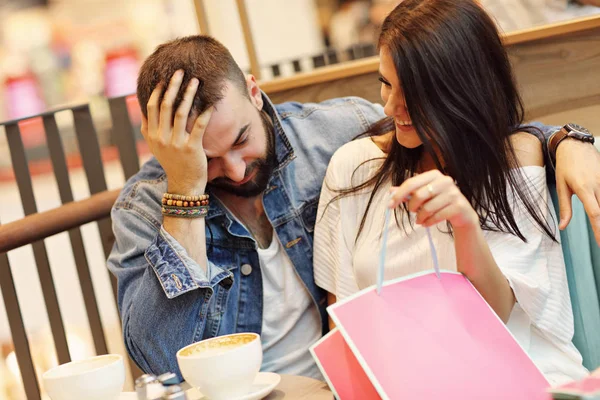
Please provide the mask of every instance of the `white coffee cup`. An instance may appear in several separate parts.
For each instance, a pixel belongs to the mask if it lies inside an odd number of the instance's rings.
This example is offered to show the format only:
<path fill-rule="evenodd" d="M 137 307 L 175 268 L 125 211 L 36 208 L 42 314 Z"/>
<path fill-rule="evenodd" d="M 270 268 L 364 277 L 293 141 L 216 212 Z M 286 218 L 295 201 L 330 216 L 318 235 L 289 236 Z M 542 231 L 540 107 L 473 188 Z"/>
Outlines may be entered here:
<path fill-rule="evenodd" d="M 253 382 L 260 369 L 263 354 L 260 336 L 255 333 L 238 333 L 233 335 L 222 336 L 204 340 L 185 347 L 177 352 L 177 360 L 184 379 L 192 386 L 196 387 L 206 396 L 213 400 L 231 400 L 247 394 L 250 390 Z"/>
<path fill-rule="evenodd" d="M 122 392 L 125 379 L 124 365 L 122 356 L 117 354 L 108 354 L 63 364 L 51 369 L 44 373 L 42 377 L 44 388 L 52 400 L 117 400 Z"/>

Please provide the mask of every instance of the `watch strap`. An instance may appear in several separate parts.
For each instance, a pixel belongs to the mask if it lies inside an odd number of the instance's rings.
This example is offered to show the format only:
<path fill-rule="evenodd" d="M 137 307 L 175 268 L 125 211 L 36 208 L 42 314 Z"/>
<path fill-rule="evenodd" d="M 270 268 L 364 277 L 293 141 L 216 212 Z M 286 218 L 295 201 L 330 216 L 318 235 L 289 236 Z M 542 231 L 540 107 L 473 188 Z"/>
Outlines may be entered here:
<path fill-rule="evenodd" d="M 554 163 L 556 160 L 556 152 L 559 144 L 565 139 L 569 137 L 567 131 L 564 127 L 552 134 L 548 140 L 548 150 L 552 160 Z"/>

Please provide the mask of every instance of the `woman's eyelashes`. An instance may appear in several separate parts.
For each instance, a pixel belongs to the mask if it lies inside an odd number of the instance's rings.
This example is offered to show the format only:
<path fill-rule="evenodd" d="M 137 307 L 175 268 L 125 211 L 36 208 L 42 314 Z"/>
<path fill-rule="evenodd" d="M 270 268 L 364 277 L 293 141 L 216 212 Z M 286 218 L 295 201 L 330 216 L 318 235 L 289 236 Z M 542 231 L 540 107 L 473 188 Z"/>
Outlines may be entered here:
<path fill-rule="evenodd" d="M 381 83 L 388 87 L 391 87 L 391 84 L 384 78 L 380 76 L 378 79 Z"/>

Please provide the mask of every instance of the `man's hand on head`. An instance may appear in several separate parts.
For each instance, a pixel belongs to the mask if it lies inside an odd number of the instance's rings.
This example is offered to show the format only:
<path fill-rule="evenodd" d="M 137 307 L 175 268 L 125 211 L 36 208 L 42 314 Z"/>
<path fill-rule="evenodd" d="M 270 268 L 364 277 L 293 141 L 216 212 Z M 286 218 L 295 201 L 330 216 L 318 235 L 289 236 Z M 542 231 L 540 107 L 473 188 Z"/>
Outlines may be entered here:
<path fill-rule="evenodd" d="M 148 117 L 142 120 L 142 134 L 148 144 L 150 150 L 164 169 L 168 179 L 168 192 L 185 195 L 196 195 L 204 193 L 207 182 L 207 159 L 202 144 L 202 140 L 213 110 L 212 106 L 197 117 L 189 135 L 186 129 L 194 97 L 197 91 L 199 82 L 196 78 L 191 79 L 186 89 L 181 103 L 174 113 L 173 106 L 184 77 L 183 71 L 179 70 L 172 76 L 161 103 L 158 102 L 164 89 L 163 84 L 159 84 L 152 93 L 147 105 L 147 111 Z"/>

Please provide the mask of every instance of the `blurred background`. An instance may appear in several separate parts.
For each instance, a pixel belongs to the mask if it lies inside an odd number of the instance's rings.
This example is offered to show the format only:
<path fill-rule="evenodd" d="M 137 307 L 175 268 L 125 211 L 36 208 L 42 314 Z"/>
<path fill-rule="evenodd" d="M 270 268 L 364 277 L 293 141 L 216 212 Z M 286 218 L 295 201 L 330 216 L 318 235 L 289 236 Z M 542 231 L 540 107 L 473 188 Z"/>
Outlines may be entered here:
<path fill-rule="evenodd" d="M 207 21 L 206 31 L 227 45 L 242 68 L 249 72 L 250 66 L 235 0 L 0 0 L 0 121 L 38 114 L 46 109 L 86 102 L 99 109 L 97 117 L 101 122 L 103 111 L 97 99 L 134 93 L 136 74 L 141 61 L 160 43 L 181 36 L 200 33 L 199 20 Z M 262 80 L 285 76 L 330 64 L 375 55 L 375 39 L 382 21 L 400 0 L 245 0 L 246 7 Z M 600 12 L 599 0 L 481 0 L 504 31 L 523 29 Z M 36 140 L 33 134 L 26 139 L 30 145 Z"/>
<path fill-rule="evenodd" d="M 159 43 L 181 36 L 200 33 L 199 14 L 208 22 L 207 31 L 227 45 L 243 68 L 249 71 L 249 63 L 235 0 L 0 0 L 0 120 L 17 118 L 66 104 L 91 101 L 95 98 L 133 93 L 138 65 Z M 334 62 L 372 55 L 379 28 L 384 18 L 400 0 L 245 0 L 249 21 L 263 80 L 291 74 Z M 481 0 L 504 31 L 523 29 L 600 12 L 599 0 Z M 328 60 L 328 49 L 335 59 Z M 325 60 L 312 60 L 324 56 Z"/>
<path fill-rule="evenodd" d="M 134 94 L 138 67 L 158 44 L 177 37 L 207 32 L 224 43 L 244 70 L 250 73 L 251 66 L 236 0 L 0 0 L 0 122 L 40 114 L 46 110 L 86 103 L 90 105 L 102 151 L 109 189 L 118 188 L 124 184 L 123 174 L 116 162 L 117 154 L 109 139 L 110 115 L 106 98 Z M 376 55 L 375 39 L 383 19 L 400 0 L 244 0 L 261 81 L 285 77 L 325 66 Z M 70 349 L 74 360 L 94 355 L 93 347 L 67 234 L 60 234 L 47 240 L 51 266 L 68 335 Z M 31 248 L 27 246 L 10 252 L 9 257 L 37 370 L 41 373 L 57 363 Z M 482 4 L 496 19 L 500 28 L 506 32 L 530 28 L 583 16 L 600 13 L 600 0 L 481 0 Z M 39 212 L 61 205 L 51 168 L 41 119 L 22 121 L 21 129 L 32 176 Z M 125 354 L 120 333 L 120 328 L 97 230 L 94 226 L 85 226 L 83 233 L 110 351 Z M 0 399 L 25 399 L 3 304 L 0 297 Z M 22 218 L 23 213 L 4 133 L 0 127 L 0 222 L 5 223 Z M 71 182 L 76 200 L 89 196 L 73 129 L 71 113 L 57 113 L 57 121 L 68 158 Z M 131 119 L 139 124 L 139 112 L 135 97 L 131 96 L 128 100 Z"/>

